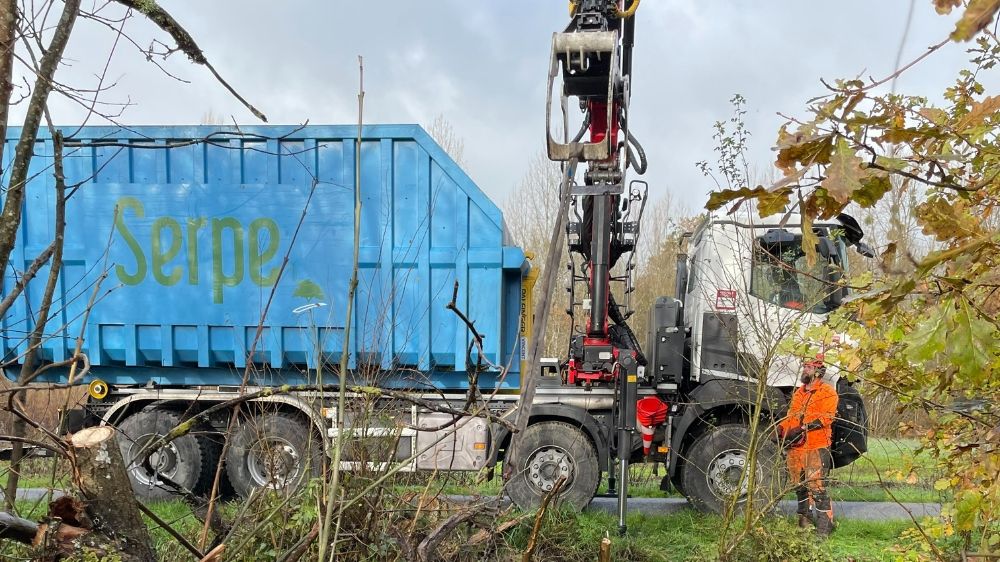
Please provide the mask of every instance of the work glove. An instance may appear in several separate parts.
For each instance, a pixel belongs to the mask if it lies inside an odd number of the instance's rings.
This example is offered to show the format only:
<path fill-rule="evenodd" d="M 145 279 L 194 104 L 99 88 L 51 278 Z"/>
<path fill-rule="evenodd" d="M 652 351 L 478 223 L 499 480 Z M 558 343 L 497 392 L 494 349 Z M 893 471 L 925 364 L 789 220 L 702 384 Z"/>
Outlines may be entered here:
<path fill-rule="evenodd" d="M 805 429 L 801 427 L 796 427 L 786 432 L 783 438 L 783 447 L 786 449 L 797 447 L 802 445 L 805 440 Z"/>
<path fill-rule="evenodd" d="M 780 426 L 776 426 L 775 431 L 771 434 L 770 439 L 772 443 L 780 444 L 784 439 L 785 435 L 785 431 L 783 427 L 779 425 Z"/>

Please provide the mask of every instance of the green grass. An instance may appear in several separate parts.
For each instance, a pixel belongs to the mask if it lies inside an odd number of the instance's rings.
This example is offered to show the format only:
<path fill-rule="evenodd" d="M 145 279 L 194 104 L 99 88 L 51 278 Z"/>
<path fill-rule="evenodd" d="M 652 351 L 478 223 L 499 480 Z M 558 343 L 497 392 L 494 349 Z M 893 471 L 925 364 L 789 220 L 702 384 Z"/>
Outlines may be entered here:
<path fill-rule="evenodd" d="M 684 510 L 670 515 L 631 514 L 628 518 L 629 536 L 622 539 L 616 536 L 617 521 L 614 515 L 598 511 L 580 513 L 552 512 L 543 530 L 542 547 L 536 560 L 594 560 L 602 536 L 611 535 L 617 560 L 646 561 L 708 560 L 716 556 L 723 520 L 717 516 Z M 937 476 L 933 458 L 917 452 L 918 444 L 912 440 L 870 439 L 870 452 L 850 466 L 835 470 L 831 494 L 835 501 L 892 501 L 886 487 L 897 500 L 907 502 L 942 501 L 947 498 L 932 489 Z M 837 532 L 821 546 L 822 553 L 836 560 L 892 560 L 891 549 L 902 532 L 911 526 L 908 521 L 879 522 L 839 520 Z M 498 469 L 494 480 L 477 482 L 477 474 L 469 473 L 416 474 L 403 476 L 395 488 L 397 492 L 422 493 L 426 490 L 429 496 L 457 494 L 496 495 L 502 489 Z M 176 501 L 149 504 L 153 510 L 195 543 L 202 526 L 184 503 Z M 677 497 L 676 492 L 663 493 L 658 487 L 666 468 L 659 466 L 655 474 L 652 464 L 639 464 L 632 467 L 631 494 L 635 497 Z M 53 459 L 28 459 L 22 470 L 22 487 L 46 488 L 52 484 Z M 188 560 L 189 556 L 166 532 L 147 520 L 162 562 Z M 525 549 L 530 529 L 529 521 L 511 531 L 502 539 L 501 554 L 513 555 Z M 765 521 L 760 528 L 785 538 L 798 536 L 789 519 L 772 518 Z M 46 512 L 46 503 L 18 501 L 20 515 L 37 521 Z M 56 488 L 66 483 L 65 465 L 57 465 Z M 0 553 L 10 556 L 24 552 L 4 544 Z M 0 484 L 6 483 L 8 466 L 0 465 Z M 223 509 L 230 514 L 237 509 L 237 504 L 230 504 Z"/>
<path fill-rule="evenodd" d="M 58 461 L 52 458 L 30 458 L 24 460 L 21 466 L 21 474 L 18 485 L 21 488 L 54 488 L 59 489 L 63 487 L 69 482 L 68 463 Z M 6 486 L 10 473 L 10 463 L 3 460 L 0 464 L 0 489 Z M 55 479 L 53 479 L 53 468 L 55 468 Z"/>
<path fill-rule="evenodd" d="M 919 443 L 912 439 L 892 439 L 870 438 L 868 452 L 852 464 L 832 471 L 831 476 L 832 483 L 831 494 L 835 500 L 852 501 L 942 502 L 947 500 L 947 496 L 935 490 L 932 485 L 938 476 L 934 460 L 928 453 L 918 451 Z"/>
<path fill-rule="evenodd" d="M 659 561 L 709 560 L 716 557 L 719 549 L 718 542 L 724 522 L 720 516 L 702 514 L 694 511 L 685 511 L 665 516 L 631 515 L 627 518 L 628 536 L 624 538 L 616 537 L 617 518 L 613 515 L 601 512 L 587 512 L 580 514 L 564 512 L 555 513 L 550 516 L 559 523 L 543 529 L 545 549 L 539 559 L 592 560 L 596 557 L 597 546 L 603 536 L 611 536 L 616 560 Z M 907 522 L 879 522 L 846 521 L 839 523 L 834 534 L 818 548 L 833 560 L 881 561 L 894 559 L 890 552 L 901 532 L 910 526 Z M 757 528 L 773 530 L 778 535 L 775 539 L 815 542 L 810 532 L 796 530 L 791 519 L 775 519 L 762 520 Z M 515 532 L 507 542 L 513 552 L 523 547 L 527 541 L 527 528 L 522 528 Z M 569 552 L 576 557 L 559 558 L 558 549 Z M 573 545 L 582 546 L 573 550 Z"/>
<path fill-rule="evenodd" d="M 612 514 L 595 511 L 580 513 L 550 509 L 539 537 L 539 549 L 535 560 L 570 561 L 595 559 L 599 543 L 604 536 L 611 537 L 616 560 L 627 560 L 635 562 L 662 561 L 711 560 L 718 554 L 718 542 L 725 523 L 721 517 L 687 510 L 664 516 L 632 514 L 627 518 L 629 531 L 626 537 L 617 537 L 617 518 Z M 911 525 L 904 521 L 880 522 L 858 521 L 839 521 L 836 533 L 819 547 L 821 552 L 834 560 L 880 561 L 893 559 L 890 550 L 897 542 L 897 537 Z M 148 503 L 159 517 L 167 521 L 190 540 L 195 543 L 202 527 L 187 505 L 179 501 Z M 776 540 L 811 543 L 815 542 L 811 534 L 794 529 L 792 519 L 768 518 L 758 523 L 757 528 L 776 535 Z M 188 560 L 190 556 L 165 532 L 147 519 L 161 562 Z M 527 545 L 532 519 L 528 519 L 501 538 L 499 559 L 516 555 Z M 43 502 L 22 502 L 17 505 L 22 516 L 38 520 L 46 511 Z M 0 554 L 13 555 L 18 547 L 3 543 Z M 238 506 L 231 504 L 222 507 L 225 513 L 234 514 Z M 513 519 L 517 512 L 504 516 Z"/>

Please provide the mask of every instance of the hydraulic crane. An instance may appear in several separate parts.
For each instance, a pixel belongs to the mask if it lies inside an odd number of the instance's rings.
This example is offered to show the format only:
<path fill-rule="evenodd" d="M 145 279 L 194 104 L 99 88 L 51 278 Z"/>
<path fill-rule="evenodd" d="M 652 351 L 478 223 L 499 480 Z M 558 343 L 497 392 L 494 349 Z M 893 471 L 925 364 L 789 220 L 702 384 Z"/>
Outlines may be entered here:
<path fill-rule="evenodd" d="M 647 190 L 645 182 L 633 181 L 626 186 L 626 174 L 629 168 L 642 175 L 647 165 L 642 148 L 629 131 L 629 109 L 635 17 L 641 0 L 579 0 L 570 3 L 571 22 L 564 32 L 554 34 L 548 84 L 546 116 L 548 158 L 564 163 L 565 185 L 570 191 L 567 236 L 571 255 L 570 314 L 576 326 L 577 308 L 585 316 L 582 329 L 572 331 L 566 368 L 566 384 L 587 387 L 606 385 L 616 388 L 614 415 L 616 438 L 612 446 L 618 464 L 617 492 L 615 477 L 609 477 L 609 493 L 618 493 L 620 531 L 624 533 L 629 459 L 636 428 L 636 406 L 638 382 L 643 376 L 646 362 L 634 333 L 626 321 L 630 314 L 628 294 L 632 291 L 633 256 Z M 562 141 L 553 136 L 553 89 L 561 77 Z M 570 100 L 576 99 L 583 114 L 579 131 L 571 140 L 568 136 Z M 624 300 L 620 306 L 612 293 L 613 282 L 624 286 Z M 578 164 L 586 164 L 582 185 L 576 182 L 575 169 Z M 615 266 L 627 255 L 626 265 L 615 270 Z M 576 285 L 585 286 L 578 301 Z M 609 466 L 608 474 L 613 476 L 615 467 Z"/>

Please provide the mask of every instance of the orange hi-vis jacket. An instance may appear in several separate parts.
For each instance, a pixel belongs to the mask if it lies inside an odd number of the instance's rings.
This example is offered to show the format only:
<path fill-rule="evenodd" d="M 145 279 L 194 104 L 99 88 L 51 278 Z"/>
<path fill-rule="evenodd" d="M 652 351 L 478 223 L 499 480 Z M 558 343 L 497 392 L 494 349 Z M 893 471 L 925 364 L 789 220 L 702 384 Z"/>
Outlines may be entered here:
<path fill-rule="evenodd" d="M 799 448 L 809 450 L 830 448 L 832 444 L 832 423 L 835 419 L 839 398 L 832 386 L 820 379 L 798 388 L 793 392 L 790 406 L 787 414 L 780 424 L 785 433 L 797 427 L 804 427 L 811 422 L 819 420 L 823 426 L 818 429 L 807 431 L 805 441 Z"/>

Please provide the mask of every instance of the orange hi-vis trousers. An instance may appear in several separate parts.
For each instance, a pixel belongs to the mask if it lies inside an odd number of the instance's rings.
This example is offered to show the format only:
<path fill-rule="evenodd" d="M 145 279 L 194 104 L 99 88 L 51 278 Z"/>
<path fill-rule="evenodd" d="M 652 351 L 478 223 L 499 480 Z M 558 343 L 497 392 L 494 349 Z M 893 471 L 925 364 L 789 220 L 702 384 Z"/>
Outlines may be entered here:
<path fill-rule="evenodd" d="M 802 447 L 789 449 L 787 456 L 787 466 L 791 480 L 795 487 L 797 499 L 797 513 L 801 515 L 810 515 L 810 507 L 815 507 L 818 516 L 825 516 L 833 521 L 833 509 L 828 490 L 828 477 L 833 462 L 828 448 L 808 449 Z"/>

